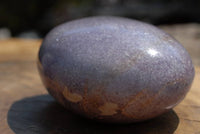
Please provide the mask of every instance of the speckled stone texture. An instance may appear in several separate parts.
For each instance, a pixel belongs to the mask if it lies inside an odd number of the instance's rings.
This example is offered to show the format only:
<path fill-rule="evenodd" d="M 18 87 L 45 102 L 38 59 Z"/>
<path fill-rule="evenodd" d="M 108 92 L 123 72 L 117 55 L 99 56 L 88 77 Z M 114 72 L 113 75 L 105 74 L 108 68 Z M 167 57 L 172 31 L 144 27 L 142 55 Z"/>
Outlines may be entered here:
<path fill-rule="evenodd" d="M 194 77 L 194 70 L 191 59 L 187 52 L 180 43 L 170 36 L 157 28 L 151 25 L 137 21 L 118 17 L 92 17 L 73 21 L 61 25 L 55 28 L 47 35 L 42 44 L 39 55 L 38 67 L 44 84 L 52 96 L 60 103 L 68 109 L 76 113 L 89 118 L 104 122 L 123 123 L 127 123 L 141 121 L 155 117 L 171 109 L 183 100 L 190 87 Z"/>

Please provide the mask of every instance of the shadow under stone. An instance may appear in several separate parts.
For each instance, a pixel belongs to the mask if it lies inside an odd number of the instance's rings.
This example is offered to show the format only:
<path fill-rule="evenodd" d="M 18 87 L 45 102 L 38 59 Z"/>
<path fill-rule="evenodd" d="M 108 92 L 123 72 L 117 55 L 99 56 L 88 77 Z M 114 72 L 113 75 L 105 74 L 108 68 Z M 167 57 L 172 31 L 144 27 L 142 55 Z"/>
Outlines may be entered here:
<path fill-rule="evenodd" d="M 158 117 L 144 122 L 139 123 L 125 124 L 121 125 L 117 124 L 105 124 L 92 121 L 78 116 L 68 111 L 61 106 L 49 95 L 42 95 L 40 96 L 35 96 L 17 101 L 13 103 L 9 110 L 7 118 L 10 128 L 17 134 L 134 134 L 132 133 L 141 134 L 171 134 L 175 131 L 179 123 L 179 119 L 177 115 L 173 110 Z"/>

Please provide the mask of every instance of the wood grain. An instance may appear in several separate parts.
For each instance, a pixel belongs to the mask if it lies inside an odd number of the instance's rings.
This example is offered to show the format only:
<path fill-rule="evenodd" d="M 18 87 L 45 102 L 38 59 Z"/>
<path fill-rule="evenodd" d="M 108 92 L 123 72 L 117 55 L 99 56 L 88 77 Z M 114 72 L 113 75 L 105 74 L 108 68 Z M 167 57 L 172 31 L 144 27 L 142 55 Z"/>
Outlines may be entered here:
<path fill-rule="evenodd" d="M 196 75 L 191 89 L 184 101 L 171 111 L 155 119 L 140 123 L 124 125 L 103 124 L 90 121 L 77 116 L 69 112 L 55 102 L 53 98 L 48 95 L 40 80 L 36 65 L 37 53 L 42 40 L 30 40 L 10 39 L 0 41 L 0 133 L 3 134 L 71 134 L 128 134 L 132 133 L 147 134 L 200 134 L 200 67 L 196 63 Z M 200 57 L 196 57 L 195 62 Z"/>

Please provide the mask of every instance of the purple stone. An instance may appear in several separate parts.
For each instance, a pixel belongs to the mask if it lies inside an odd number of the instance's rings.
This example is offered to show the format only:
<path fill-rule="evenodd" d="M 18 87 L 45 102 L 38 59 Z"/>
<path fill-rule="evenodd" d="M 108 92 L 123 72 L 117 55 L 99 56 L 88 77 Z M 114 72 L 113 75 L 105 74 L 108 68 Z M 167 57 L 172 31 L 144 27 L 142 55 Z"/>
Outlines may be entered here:
<path fill-rule="evenodd" d="M 161 30 L 151 25 L 134 20 L 117 17 L 91 17 L 65 23 L 53 29 L 45 38 L 40 49 L 39 56 L 38 67 L 44 84 L 49 92 L 57 101 L 68 109 L 83 116 L 100 121 L 119 123 L 125 123 L 141 121 L 155 117 L 171 109 L 183 100 L 190 87 L 194 77 L 194 68 L 190 56 L 181 44 L 172 37 Z"/>

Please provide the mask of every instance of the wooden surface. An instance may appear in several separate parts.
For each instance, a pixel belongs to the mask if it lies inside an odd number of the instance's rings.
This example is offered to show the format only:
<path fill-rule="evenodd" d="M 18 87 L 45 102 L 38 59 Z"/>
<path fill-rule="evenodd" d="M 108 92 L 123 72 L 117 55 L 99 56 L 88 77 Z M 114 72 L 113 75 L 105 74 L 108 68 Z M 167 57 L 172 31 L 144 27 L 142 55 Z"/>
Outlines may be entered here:
<path fill-rule="evenodd" d="M 17 39 L 1 40 L 0 43 L 0 134 L 14 134 L 12 133 L 21 134 L 64 134 L 134 134 L 132 133 L 141 134 L 200 134 L 200 63 L 200 52 L 199 45 L 195 45 L 199 40 L 199 38 L 191 39 L 186 40 L 186 37 L 178 36 L 180 41 L 189 42 L 191 40 L 190 44 L 195 44 L 192 46 L 185 46 L 192 56 L 193 61 L 195 65 L 196 73 L 194 81 L 191 89 L 184 101 L 171 111 L 155 119 L 140 123 L 124 125 L 120 125 L 102 124 L 93 122 L 79 117 L 67 111 L 54 101 L 52 97 L 48 95 L 40 80 L 36 65 L 37 52 L 41 42 L 40 40 L 23 40 Z M 166 31 L 174 33 L 174 28 L 169 28 L 163 27 Z"/>

